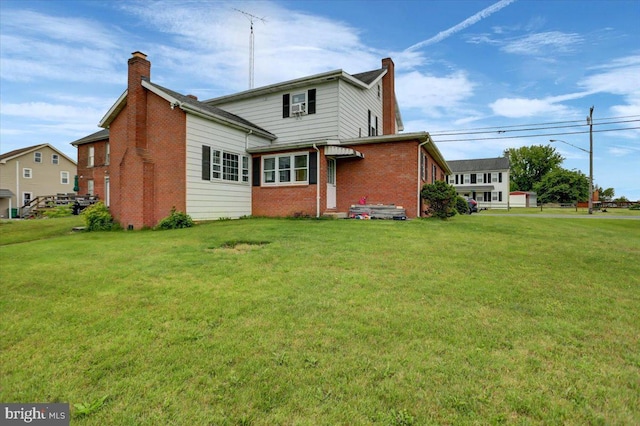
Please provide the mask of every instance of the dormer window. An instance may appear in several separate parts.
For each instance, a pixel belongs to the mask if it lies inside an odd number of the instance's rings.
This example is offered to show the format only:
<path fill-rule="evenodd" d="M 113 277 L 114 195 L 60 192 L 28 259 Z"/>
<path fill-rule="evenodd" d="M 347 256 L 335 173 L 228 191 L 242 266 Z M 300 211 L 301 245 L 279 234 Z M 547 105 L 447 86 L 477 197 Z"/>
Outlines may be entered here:
<path fill-rule="evenodd" d="M 289 94 L 283 94 L 283 118 L 294 117 L 309 114 L 315 114 L 316 110 L 316 89 L 311 89 L 305 92 L 296 92 Z"/>

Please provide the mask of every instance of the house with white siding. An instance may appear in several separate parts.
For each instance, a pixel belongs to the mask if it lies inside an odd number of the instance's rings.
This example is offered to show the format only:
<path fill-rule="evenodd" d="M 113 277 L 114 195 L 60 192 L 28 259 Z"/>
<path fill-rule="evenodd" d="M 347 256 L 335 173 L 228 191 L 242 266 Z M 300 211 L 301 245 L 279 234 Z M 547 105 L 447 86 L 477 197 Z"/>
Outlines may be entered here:
<path fill-rule="evenodd" d="M 249 216 L 314 216 L 343 213 L 364 198 L 370 203 L 397 206 L 413 217 L 423 215 L 424 209 L 419 193 L 424 183 L 442 180 L 452 172 L 427 132 L 402 134 L 403 126 L 395 95 L 393 61 L 389 58 L 383 59 L 381 68 L 357 74 L 336 70 L 203 101 L 192 95 L 184 95 L 153 83 L 150 77 L 151 64 L 141 52 L 135 52 L 129 60 L 127 89 L 101 120 L 100 126 L 108 130 L 110 157 L 108 169 L 110 207 L 113 215 L 124 227 L 132 229 L 153 226 L 174 208 L 200 220 Z"/>
<path fill-rule="evenodd" d="M 475 199 L 478 203 L 478 208 L 509 209 L 510 185 L 510 165 L 508 157 L 498 157 L 496 158 L 490 158 L 459 160 L 448 161 L 449 166 L 453 172 L 447 178 L 448 183 L 456 188 L 457 193 L 464 197 L 469 197 Z"/>

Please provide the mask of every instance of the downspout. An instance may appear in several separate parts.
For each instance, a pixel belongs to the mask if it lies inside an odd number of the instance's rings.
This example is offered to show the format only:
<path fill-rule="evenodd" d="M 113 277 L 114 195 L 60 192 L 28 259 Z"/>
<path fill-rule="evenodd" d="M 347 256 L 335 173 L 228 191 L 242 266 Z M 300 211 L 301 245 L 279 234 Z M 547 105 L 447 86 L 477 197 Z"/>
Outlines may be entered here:
<path fill-rule="evenodd" d="M 246 133 L 245 138 L 245 151 L 247 151 L 248 150 L 249 138 L 250 135 L 254 133 L 252 132 L 254 131 L 250 130 Z"/>
<path fill-rule="evenodd" d="M 321 165 L 320 158 L 320 151 L 314 142 L 313 147 L 317 152 L 317 165 L 316 190 L 317 194 L 316 207 L 316 218 L 320 218 L 320 163 Z"/>
<path fill-rule="evenodd" d="M 417 218 L 420 218 L 422 213 L 421 210 L 421 148 L 429 142 L 429 138 L 424 142 L 419 144 L 417 152 L 418 153 L 417 172 L 417 211 Z M 428 176 L 428 170 L 427 172 L 427 178 Z"/>
<path fill-rule="evenodd" d="M 19 160 L 16 160 L 16 205 L 18 209 L 18 217 L 20 217 L 21 213 L 20 208 L 21 202 L 20 204 L 20 199 L 19 184 L 20 180 L 19 165 Z M 11 210 L 9 215 L 11 219 Z"/>

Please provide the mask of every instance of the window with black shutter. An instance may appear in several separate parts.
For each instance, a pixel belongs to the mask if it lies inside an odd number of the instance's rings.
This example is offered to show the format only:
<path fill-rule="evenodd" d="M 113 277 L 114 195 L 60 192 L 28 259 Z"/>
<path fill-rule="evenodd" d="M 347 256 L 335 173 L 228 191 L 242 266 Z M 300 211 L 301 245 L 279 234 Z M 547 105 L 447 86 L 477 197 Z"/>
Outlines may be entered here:
<path fill-rule="evenodd" d="M 317 152 L 309 152 L 309 184 L 317 184 Z"/>
<path fill-rule="evenodd" d="M 310 114 L 315 114 L 316 112 L 316 89 L 310 89 L 308 92 L 308 100 L 307 113 Z"/>
<path fill-rule="evenodd" d="M 202 160 L 201 164 L 202 170 L 202 180 L 211 180 L 211 147 L 204 145 L 202 145 Z"/>
<path fill-rule="evenodd" d="M 501 184 L 502 180 L 502 172 L 499 172 L 498 176 L 498 180 Z"/>
<path fill-rule="evenodd" d="M 259 157 L 254 157 L 252 160 L 252 186 L 260 186 L 260 182 L 261 176 L 260 170 L 261 158 Z"/>
<path fill-rule="evenodd" d="M 290 95 L 288 94 L 284 94 L 283 97 L 283 110 L 282 117 L 287 119 L 290 115 Z"/>

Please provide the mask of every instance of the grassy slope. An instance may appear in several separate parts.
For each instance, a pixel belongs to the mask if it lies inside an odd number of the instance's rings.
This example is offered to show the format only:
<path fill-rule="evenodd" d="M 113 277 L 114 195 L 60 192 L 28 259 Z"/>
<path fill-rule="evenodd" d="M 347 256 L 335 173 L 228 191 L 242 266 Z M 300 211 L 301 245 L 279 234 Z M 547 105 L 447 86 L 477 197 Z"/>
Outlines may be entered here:
<path fill-rule="evenodd" d="M 2 281 L 0 336 L 0 400 L 84 402 L 108 395 L 107 404 L 76 424 L 348 424 L 509 423 L 628 424 L 640 417 L 640 289 L 640 229 L 637 221 L 594 221 L 472 216 L 442 222 L 246 220 L 209 223 L 185 231 L 88 233 L 1 247 Z M 217 247 L 232 239 L 270 244 L 223 251 Z"/>

